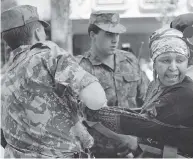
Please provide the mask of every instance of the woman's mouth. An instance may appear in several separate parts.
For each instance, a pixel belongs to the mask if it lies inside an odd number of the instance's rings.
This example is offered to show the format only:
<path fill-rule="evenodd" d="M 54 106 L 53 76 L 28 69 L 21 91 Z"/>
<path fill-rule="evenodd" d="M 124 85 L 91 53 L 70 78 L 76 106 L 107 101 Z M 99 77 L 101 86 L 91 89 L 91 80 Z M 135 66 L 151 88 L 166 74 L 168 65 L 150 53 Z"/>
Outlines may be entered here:
<path fill-rule="evenodd" d="M 179 75 L 167 75 L 165 76 L 171 80 L 175 80 L 178 79 Z"/>

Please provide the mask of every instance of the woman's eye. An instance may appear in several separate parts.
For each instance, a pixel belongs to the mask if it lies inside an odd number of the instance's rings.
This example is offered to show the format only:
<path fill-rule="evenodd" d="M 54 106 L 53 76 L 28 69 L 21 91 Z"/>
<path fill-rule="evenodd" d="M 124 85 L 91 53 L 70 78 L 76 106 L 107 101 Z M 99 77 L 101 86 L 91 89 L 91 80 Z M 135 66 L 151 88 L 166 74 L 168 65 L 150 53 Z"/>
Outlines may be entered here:
<path fill-rule="evenodd" d="M 177 63 L 182 63 L 184 61 L 182 60 L 177 60 L 176 59 Z"/>
<path fill-rule="evenodd" d="M 162 60 L 163 63 L 169 63 L 171 61 L 169 60 Z"/>

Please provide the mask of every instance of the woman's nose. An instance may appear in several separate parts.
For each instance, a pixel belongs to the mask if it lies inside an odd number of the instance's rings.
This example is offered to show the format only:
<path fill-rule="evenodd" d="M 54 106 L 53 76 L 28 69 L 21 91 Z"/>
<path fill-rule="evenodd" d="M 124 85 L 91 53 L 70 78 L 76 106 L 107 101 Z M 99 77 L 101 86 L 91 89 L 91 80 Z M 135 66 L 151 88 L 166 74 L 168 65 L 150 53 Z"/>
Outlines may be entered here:
<path fill-rule="evenodd" d="M 169 67 L 170 70 L 173 71 L 177 70 L 177 65 L 175 61 L 171 62 L 171 63 Z"/>

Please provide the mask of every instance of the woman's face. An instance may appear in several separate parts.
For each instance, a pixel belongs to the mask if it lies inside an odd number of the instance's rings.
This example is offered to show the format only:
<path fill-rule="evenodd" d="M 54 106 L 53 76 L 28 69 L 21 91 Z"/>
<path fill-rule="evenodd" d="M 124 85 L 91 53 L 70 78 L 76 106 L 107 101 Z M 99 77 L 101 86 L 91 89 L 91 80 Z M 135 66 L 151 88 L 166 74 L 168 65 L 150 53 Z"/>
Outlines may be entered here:
<path fill-rule="evenodd" d="M 188 58 L 185 56 L 181 54 L 169 52 L 167 52 L 167 53 L 159 55 L 155 60 L 154 67 L 158 75 L 158 77 L 162 84 L 166 86 L 171 86 L 176 84 L 182 82 L 185 76 L 187 70 L 188 64 Z"/>

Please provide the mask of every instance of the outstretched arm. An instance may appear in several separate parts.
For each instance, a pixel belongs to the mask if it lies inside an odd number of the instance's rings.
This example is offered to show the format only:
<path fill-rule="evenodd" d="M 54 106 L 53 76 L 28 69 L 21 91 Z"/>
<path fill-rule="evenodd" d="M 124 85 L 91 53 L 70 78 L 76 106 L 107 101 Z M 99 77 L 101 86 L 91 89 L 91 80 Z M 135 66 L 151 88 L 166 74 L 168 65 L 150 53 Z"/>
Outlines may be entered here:
<path fill-rule="evenodd" d="M 136 114 L 125 111 L 118 108 L 108 107 L 104 108 L 99 109 L 101 110 L 94 111 L 87 109 L 88 119 L 88 120 L 95 121 L 99 121 L 105 126 L 113 131 L 114 131 L 121 134 L 139 136 L 137 137 L 151 138 L 157 141 L 163 142 L 172 145 L 181 144 L 183 143 L 191 145 L 191 141 L 193 141 L 193 140 L 189 139 L 192 138 L 193 129 L 186 128 L 182 128 L 163 123 L 155 119 L 150 119 L 139 114 Z"/>

